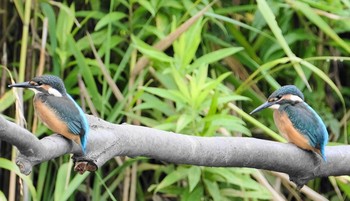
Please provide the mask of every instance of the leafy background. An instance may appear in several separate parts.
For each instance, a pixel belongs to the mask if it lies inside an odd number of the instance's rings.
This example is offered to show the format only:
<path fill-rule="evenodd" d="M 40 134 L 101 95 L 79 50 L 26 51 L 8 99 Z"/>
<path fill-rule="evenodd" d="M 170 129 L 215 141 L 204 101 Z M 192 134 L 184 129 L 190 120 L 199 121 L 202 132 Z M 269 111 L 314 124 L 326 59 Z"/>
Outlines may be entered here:
<path fill-rule="evenodd" d="M 211 8 L 207 0 L 140 0 L 98 1 L 94 0 L 57 2 L 53 1 L 16 0 L 10 1 L 0 1 L 1 30 L 0 35 L 1 55 L 0 110 L 5 117 L 25 126 L 41 139 L 51 132 L 35 118 L 31 101 L 33 94 L 27 91 L 23 92 L 24 107 L 16 110 L 14 93 L 6 87 L 10 82 L 10 76 L 18 83 L 44 73 L 54 74 L 63 78 L 68 91 L 87 112 L 114 123 L 127 122 L 191 135 L 206 136 L 242 136 L 284 141 L 276 132 L 270 111 L 266 110 L 253 117 L 247 114 L 255 107 L 263 102 L 269 94 L 283 84 L 295 84 L 304 92 L 307 102 L 322 116 L 330 134 L 330 145 L 348 143 L 348 132 L 350 83 L 349 58 L 350 2 L 346 0 L 322 1 L 299 0 L 295 1 L 216 1 Z M 314 179 L 300 193 L 289 183 L 287 177 L 278 173 L 245 168 L 213 168 L 170 164 L 142 157 L 133 159 L 117 157 L 106 164 L 95 173 L 79 175 L 72 171 L 72 163 L 69 156 L 64 156 L 37 166 L 29 176 L 21 175 L 15 164 L 15 149 L 5 142 L 0 143 L 0 200 L 216 200 L 268 200 L 280 198 L 288 200 L 320 200 L 321 195 L 330 200 L 350 200 L 349 176 Z"/>

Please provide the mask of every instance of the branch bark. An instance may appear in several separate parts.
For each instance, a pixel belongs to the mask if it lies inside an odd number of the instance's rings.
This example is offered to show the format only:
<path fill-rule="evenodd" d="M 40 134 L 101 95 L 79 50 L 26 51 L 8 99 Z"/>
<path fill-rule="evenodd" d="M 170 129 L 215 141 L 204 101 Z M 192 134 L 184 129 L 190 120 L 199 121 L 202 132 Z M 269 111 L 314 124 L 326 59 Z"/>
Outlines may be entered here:
<path fill-rule="evenodd" d="M 77 157 L 77 161 L 88 161 L 88 164 L 100 167 L 114 156 L 127 156 L 132 157 L 143 156 L 171 163 L 216 167 L 249 167 L 287 173 L 292 181 L 301 187 L 310 180 L 319 177 L 350 175 L 350 146 L 334 146 L 326 148 L 327 162 L 322 161 L 317 155 L 298 148 L 292 144 L 288 144 L 265 140 L 243 137 L 202 137 L 173 133 L 145 127 L 124 124 L 120 125 L 110 123 L 91 115 L 87 115 L 90 126 L 86 155 L 82 157 Z M 39 140 L 31 133 L 15 124 L 0 117 L 0 139 L 4 140 L 17 147 L 19 151 L 17 163 L 22 173 L 29 174 L 33 166 L 68 153 L 80 155 L 80 147 L 71 141 L 57 134 L 52 135 Z"/>

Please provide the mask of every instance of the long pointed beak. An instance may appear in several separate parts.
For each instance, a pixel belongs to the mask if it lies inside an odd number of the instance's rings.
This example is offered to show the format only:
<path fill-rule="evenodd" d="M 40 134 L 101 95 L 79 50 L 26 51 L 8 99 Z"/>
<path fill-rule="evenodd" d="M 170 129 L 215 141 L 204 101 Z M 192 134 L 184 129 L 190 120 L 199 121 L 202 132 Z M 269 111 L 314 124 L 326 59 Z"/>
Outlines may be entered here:
<path fill-rule="evenodd" d="M 251 112 L 249 113 L 252 114 L 258 112 L 273 105 L 275 103 L 273 102 L 267 102 L 263 103 L 263 104 L 259 106 Z"/>
<path fill-rule="evenodd" d="M 13 87 L 26 88 L 33 88 L 33 84 L 32 86 L 29 82 L 24 82 L 20 83 L 17 83 L 9 85 L 7 86 L 11 88 Z"/>

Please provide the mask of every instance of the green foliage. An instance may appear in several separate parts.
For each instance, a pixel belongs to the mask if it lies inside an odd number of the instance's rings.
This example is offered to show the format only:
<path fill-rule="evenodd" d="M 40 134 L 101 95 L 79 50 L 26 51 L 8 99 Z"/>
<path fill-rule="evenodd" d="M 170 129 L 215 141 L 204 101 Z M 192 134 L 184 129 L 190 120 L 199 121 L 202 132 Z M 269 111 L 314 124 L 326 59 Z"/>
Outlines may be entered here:
<path fill-rule="evenodd" d="M 0 168 L 5 169 L 9 171 L 14 172 L 22 181 L 26 185 L 27 185 L 30 192 L 33 200 L 37 200 L 36 197 L 36 190 L 34 186 L 32 181 L 29 176 L 24 176 L 26 175 L 21 174 L 19 168 L 11 161 L 4 158 L 0 158 Z M 3 192 L 0 191 L 0 197 L 2 196 Z"/>
<path fill-rule="evenodd" d="M 267 1 L 261 0 L 235 4 L 230 1 L 218 1 L 203 14 L 196 18 L 193 17 L 211 2 L 206 0 L 198 1 L 183 0 L 101 1 L 44 1 L 36 2 L 15 0 L 1 5 L 0 10 L 8 11 L 3 21 L 8 34 L 1 33 L 1 46 L 5 40 L 11 49 L 1 48 L 2 55 L 9 55 L 7 67 L 9 72 L 3 70 L 3 78 L 10 74 L 17 81 L 30 78 L 41 72 L 58 75 L 63 78 L 68 91 L 86 111 L 114 123 L 127 122 L 196 136 L 234 136 L 255 137 L 285 141 L 276 131 L 271 119 L 271 112 L 265 111 L 256 119 L 247 114 L 256 106 L 264 101 L 266 96 L 281 85 L 294 84 L 304 91 L 307 102 L 321 115 L 329 129 L 331 142 L 339 144 L 347 143 L 350 127 L 347 123 L 349 119 L 349 74 L 348 70 L 350 46 L 347 33 L 350 29 L 349 20 L 349 1 Z M 94 174 L 77 175 L 71 171 L 72 165 L 66 155 L 56 160 L 40 164 L 34 170 L 31 178 L 21 175 L 14 162 L 1 158 L 0 167 L 15 173 L 26 182 L 33 200 L 73 200 L 88 196 L 92 200 L 150 200 L 154 199 L 193 200 L 272 200 L 277 192 L 289 199 L 299 198 L 284 181 L 278 189 L 272 190 L 265 185 L 275 185 L 280 179 L 265 172 L 267 183 L 255 178 L 256 170 L 241 168 L 214 168 L 167 164 L 144 158 L 111 160 Z M 333 200 L 344 200 L 349 198 L 348 178 L 334 178 L 319 186 L 320 180 L 309 184 L 311 188 Z M 41 138 L 51 131 L 35 120 L 31 103 L 32 92 L 25 92 L 23 98 L 25 105 L 23 114 L 28 123 L 28 128 Z M 5 90 L 7 83 L 1 81 L 0 111 L 9 119 L 15 119 L 15 97 L 12 90 Z M 0 200 L 6 199 L 11 184 L 0 174 L 4 184 L 0 189 Z M 24 24 L 19 37 L 9 17 L 19 15 L 17 20 Z M 46 41 L 42 56 L 38 48 L 42 41 Z M 41 33 L 47 29 L 47 38 Z M 10 150 L 6 144 L 2 150 Z M 309 194 L 302 196 L 308 199 Z"/>

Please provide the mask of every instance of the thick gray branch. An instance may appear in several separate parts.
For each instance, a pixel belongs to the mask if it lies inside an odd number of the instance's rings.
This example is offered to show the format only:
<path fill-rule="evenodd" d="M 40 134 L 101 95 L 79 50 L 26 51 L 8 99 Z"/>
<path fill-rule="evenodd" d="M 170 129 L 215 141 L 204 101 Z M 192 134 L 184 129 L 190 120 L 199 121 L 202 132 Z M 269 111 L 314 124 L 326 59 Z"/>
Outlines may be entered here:
<path fill-rule="evenodd" d="M 327 162 L 323 162 L 316 154 L 304 151 L 291 144 L 282 143 L 252 138 L 236 137 L 199 137 L 173 133 L 145 127 L 124 124 L 120 125 L 110 123 L 95 117 L 88 115 L 88 119 L 90 124 L 90 132 L 88 138 L 87 152 L 85 158 L 90 160 L 99 167 L 115 156 L 127 156 L 131 157 L 144 156 L 172 163 L 181 164 L 186 164 L 217 167 L 248 167 L 283 172 L 289 174 L 291 179 L 299 186 L 314 178 L 319 177 L 346 175 L 350 175 L 350 146 L 335 146 L 326 148 Z M 15 124 L 5 120 L 1 116 L 0 121 L 0 139 L 4 140 L 12 144 L 18 148 L 20 153 L 18 157 L 17 162 L 23 173 L 28 174 L 34 165 L 57 157 L 69 153 L 80 154 L 80 148 L 73 142 L 64 138 L 59 135 L 52 135 L 39 140 L 31 133 Z"/>

